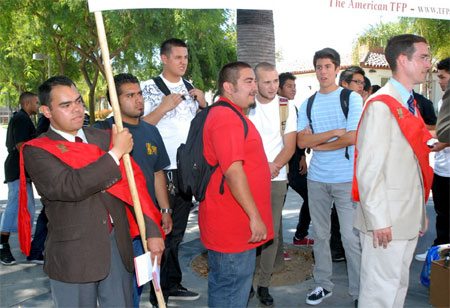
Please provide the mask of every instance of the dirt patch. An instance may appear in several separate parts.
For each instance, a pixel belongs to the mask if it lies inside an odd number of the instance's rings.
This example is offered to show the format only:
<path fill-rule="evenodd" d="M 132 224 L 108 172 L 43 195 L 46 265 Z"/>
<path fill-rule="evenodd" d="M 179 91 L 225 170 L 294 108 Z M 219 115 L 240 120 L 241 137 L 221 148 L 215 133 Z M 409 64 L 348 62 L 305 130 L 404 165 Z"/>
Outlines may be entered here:
<path fill-rule="evenodd" d="M 284 262 L 284 265 L 278 266 L 275 270 L 274 274 L 272 275 L 271 286 L 282 286 L 296 284 L 306 280 L 312 277 L 313 260 L 311 247 L 298 247 L 291 245 L 285 244 L 285 249 L 292 259 Z M 200 277 L 207 278 L 208 274 L 208 269 L 207 252 L 206 252 L 199 255 L 192 260 L 191 265 L 192 268 Z M 255 281 L 257 281 L 259 273 L 258 274 L 258 269 L 255 276 Z"/>

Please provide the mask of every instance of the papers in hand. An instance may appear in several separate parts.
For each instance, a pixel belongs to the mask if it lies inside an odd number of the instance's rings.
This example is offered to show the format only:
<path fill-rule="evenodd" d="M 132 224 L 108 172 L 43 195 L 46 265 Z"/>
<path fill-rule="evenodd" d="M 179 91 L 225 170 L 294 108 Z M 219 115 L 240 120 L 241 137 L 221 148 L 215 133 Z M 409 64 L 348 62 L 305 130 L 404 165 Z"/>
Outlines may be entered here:
<path fill-rule="evenodd" d="M 134 258 L 135 271 L 136 275 L 137 285 L 141 286 L 154 279 L 154 285 L 157 290 L 160 290 L 159 278 L 160 276 L 160 269 L 157 263 L 157 257 L 155 257 L 154 263 L 152 267 L 151 261 L 150 252 L 146 252 L 146 253 Z"/>

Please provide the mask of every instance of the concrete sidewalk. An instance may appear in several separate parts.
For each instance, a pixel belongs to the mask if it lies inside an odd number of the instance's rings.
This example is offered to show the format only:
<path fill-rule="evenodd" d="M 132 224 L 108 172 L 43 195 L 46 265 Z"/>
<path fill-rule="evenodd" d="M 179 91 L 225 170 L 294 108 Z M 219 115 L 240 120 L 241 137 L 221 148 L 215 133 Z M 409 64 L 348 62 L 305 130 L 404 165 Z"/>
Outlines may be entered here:
<path fill-rule="evenodd" d="M 11 266 L 0 265 L 0 307 L 53 307 L 48 277 L 43 273 L 42 265 L 29 264 L 19 250 L 17 234 L 13 234 L 10 240 L 12 252 L 19 264 Z M 180 261 L 183 271 L 183 285 L 194 291 L 201 293 L 200 300 L 190 302 L 186 301 L 170 301 L 167 306 L 174 307 L 207 307 L 207 280 L 198 276 L 190 267 L 191 261 L 204 250 L 199 239 L 199 235 L 196 212 L 192 212 L 189 221 L 184 241 L 180 248 Z M 313 288 L 313 280 L 309 280 L 294 285 L 269 288 L 274 299 L 276 307 L 308 307 L 305 303 L 306 293 Z M 333 281 L 335 285 L 332 296 L 324 300 L 319 306 L 326 307 L 354 307 L 351 298 L 347 293 L 348 286 L 345 262 L 333 263 Z M 428 289 L 419 284 L 419 277 L 423 263 L 413 260 L 410 275 L 410 284 L 405 307 L 431 307 L 428 302 Z M 284 237 L 285 242 L 291 242 L 296 227 L 301 199 L 295 192 L 289 189 L 285 207 L 283 211 Z M 435 213 L 433 207 L 431 200 L 426 208 L 430 219 L 430 229 L 424 237 L 420 238 L 416 252 L 423 253 L 435 238 Z M 148 300 L 148 287 L 143 293 L 141 300 L 141 307 L 151 307 Z M 255 296 L 249 303 L 249 307 L 262 307 Z M 6 200 L 0 201 L 0 212 L 4 211 Z M 37 201 L 38 206 L 35 213 L 39 213 L 42 205 Z"/>

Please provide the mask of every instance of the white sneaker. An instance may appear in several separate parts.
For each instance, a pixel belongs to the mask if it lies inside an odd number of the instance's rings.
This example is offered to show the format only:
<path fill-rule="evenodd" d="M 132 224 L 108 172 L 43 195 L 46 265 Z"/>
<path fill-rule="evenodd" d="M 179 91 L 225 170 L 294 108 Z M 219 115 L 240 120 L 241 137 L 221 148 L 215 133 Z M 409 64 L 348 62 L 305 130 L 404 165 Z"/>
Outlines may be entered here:
<path fill-rule="evenodd" d="M 415 260 L 422 262 L 424 262 L 426 259 L 426 255 L 427 257 L 428 250 L 423 253 L 421 254 L 416 254 L 415 256 Z"/>

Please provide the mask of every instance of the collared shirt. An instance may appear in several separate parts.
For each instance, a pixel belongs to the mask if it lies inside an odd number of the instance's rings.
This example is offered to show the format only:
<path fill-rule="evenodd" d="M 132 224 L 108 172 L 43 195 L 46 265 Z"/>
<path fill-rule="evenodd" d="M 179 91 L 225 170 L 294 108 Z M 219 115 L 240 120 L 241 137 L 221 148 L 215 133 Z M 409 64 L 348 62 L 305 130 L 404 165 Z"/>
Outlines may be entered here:
<path fill-rule="evenodd" d="M 408 106 L 407 102 L 410 96 L 413 95 L 413 92 L 407 89 L 399 82 L 392 77 L 390 80 L 391 83 L 394 87 L 399 93 L 401 97 L 402 101 L 401 100 L 402 106 L 403 104 L 405 108 L 408 109 Z"/>
<path fill-rule="evenodd" d="M 50 124 L 50 129 L 51 129 L 65 139 L 70 142 L 75 142 L 75 137 L 78 137 L 82 139 L 83 141 L 83 143 L 89 143 L 87 140 L 87 139 L 82 128 L 81 128 L 78 130 L 76 135 L 73 135 L 63 131 L 59 130 L 55 128 Z M 107 152 L 109 153 L 116 163 L 118 165 L 120 165 L 119 159 L 117 157 L 112 151 Z"/>

